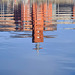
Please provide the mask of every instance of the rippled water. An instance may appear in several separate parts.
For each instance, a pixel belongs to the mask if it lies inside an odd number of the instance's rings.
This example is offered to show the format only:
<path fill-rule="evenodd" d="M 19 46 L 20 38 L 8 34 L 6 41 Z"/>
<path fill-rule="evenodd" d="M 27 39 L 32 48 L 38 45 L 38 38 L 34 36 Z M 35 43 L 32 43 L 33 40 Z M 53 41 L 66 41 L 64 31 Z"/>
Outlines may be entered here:
<path fill-rule="evenodd" d="M 0 0 L 0 75 L 75 75 L 75 37 L 74 32 L 75 34 L 75 0 L 39 0 L 41 1 L 35 0 Z"/>

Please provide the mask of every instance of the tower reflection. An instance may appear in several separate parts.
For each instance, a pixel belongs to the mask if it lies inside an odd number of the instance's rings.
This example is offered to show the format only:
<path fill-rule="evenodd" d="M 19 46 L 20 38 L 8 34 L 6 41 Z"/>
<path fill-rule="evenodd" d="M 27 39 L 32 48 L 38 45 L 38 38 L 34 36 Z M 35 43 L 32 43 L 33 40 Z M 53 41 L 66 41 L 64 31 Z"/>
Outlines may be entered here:
<path fill-rule="evenodd" d="M 21 35 L 11 36 L 14 38 L 21 38 L 32 37 L 32 43 L 36 43 L 35 46 L 35 48 L 33 49 L 37 50 L 38 53 L 40 49 L 44 49 L 41 47 L 40 48 L 40 43 L 44 42 L 44 38 L 54 38 L 54 36 L 46 35 L 43 34 L 43 32 L 48 31 L 52 31 L 57 30 L 57 24 L 52 23 L 56 21 L 57 20 L 53 20 L 53 18 L 52 18 L 54 13 L 52 9 L 53 9 L 53 4 L 50 2 L 46 2 L 48 1 L 44 2 L 40 1 L 42 2 L 35 1 L 35 3 L 33 0 L 32 4 L 30 1 L 22 1 L 22 2 L 17 4 L 15 1 L 14 7 L 15 5 L 14 12 L 15 22 L 16 26 L 16 30 L 21 31 L 32 31 L 32 36 L 28 34 L 29 35 L 25 34 Z"/>
<path fill-rule="evenodd" d="M 40 48 L 40 44 L 38 43 L 43 42 L 43 33 L 44 21 L 43 8 L 43 3 L 42 2 L 39 4 L 38 4 L 34 2 L 32 6 L 32 11 L 33 15 L 32 13 L 32 18 L 33 22 L 32 20 L 33 27 L 32 36 L 32 42 L 37 44 L 36 45 L 35 51 L 36 49 L 39 54 L 39 50 L 42 48 Z"/>
<path fill-rule="evenodd" d="M 52 24 L 52 3 L 51 2 L 47 3 L 46 1 L 46 3 L 42 2 L 38 3 L 39 2 L 34 2 L 32 6 L 32 26 L 33 24 L 32 29 L 32 42 L 37 44 L 36 45 L 35 47 L 37 47 L 33 49 L 37 50 L 38 54 L 39 52 L 39 50 L 42 49 L 44 49 L 40 47 L 40 43 L 43 42 L 44 42 L 43 30 L 44 31 L 52 31 L 57 29 L 57 25 Z M 45 35 L 45 37 L 46 37 L 46 36 Z"/>
<path fill-rule="evenodd" d="M 28 1 L 23 1 L 21 4 L 21 29 L 24 31 L 31 31 L 32 25 L 31 15 L 30 6 L 30 0 L 26 0 Z"/>

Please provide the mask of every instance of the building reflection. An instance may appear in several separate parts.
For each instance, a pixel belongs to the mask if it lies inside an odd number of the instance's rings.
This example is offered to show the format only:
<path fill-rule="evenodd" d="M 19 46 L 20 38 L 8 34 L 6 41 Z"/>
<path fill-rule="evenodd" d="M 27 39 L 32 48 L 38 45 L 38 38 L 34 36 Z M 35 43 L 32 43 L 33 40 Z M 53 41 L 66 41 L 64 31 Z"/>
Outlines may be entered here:
<path fill-rule="evenodd" d="M 32 34 L 32 42 L 37 44 L 36 45 L 35 48 L 36 46 L 35 51 L 36 49 L 38 53 L 39 51 L 41 48 L 40 49 L 40 44 L 38 43 L 43 42 L 43 37 L 44 23 L 44 18 L 43 7 L 43 3 L 41 1 L 38 5 L 35 1 L 32 6 L 32 18 L 33 22 L 32 20 L 33 27 Z"/>
<path fill-rule="evenodd" d="M 12 31 L 10 30 L 15 31 L 15 27 L 13 26 L 15 26 L 14 21 L 15 23 L 14 19 L 14 15 L 12 6 L 12 2 L 9 0 L 8 1 L 2 0 L 0 3 L 0 30 L 3 31 Z"/>
<path fill-rule="evenodd" d="M 7 29 L 9 31 L 14 31 L 12 30 L 17 31 L 32 31 L 34 24 L 36 21 L 40 21 L 38 22 L 37 22 L 41 28 L 42 24 L 43 26 L 43 30 L 46 31 L 54 30 L 55 29 L 56 31 L 56 28 L 53 28 L 57 25 L 51 23 L 53 22 L 52 18 L 52 3 L 51 2 L 47 3 L 49 2 L 35 2 L 31 3 L 30 0 L 24 1 L 22 1 L 18 2 L 17 0 L 11 1 L 8 0 L 7 2 L 3 1 L 0 9 L 1 12 L 0 17 L 0 23 L 1 21 L 0 25 L 4 28 L 3 29 L 5 28 L 4 25 L 5 27 L 6 25 L 6 29 L 5 30 Z M 36 18 L 39 18 L 39 20 L 35 20 L 36 17 L 34 16 L 39 16 Z M 9 26 L 12 27 L 10 30 Z"/>
<path fill-rule="evenodd" d="M 73 10 L 73 24 L 75 24 L 75 5 L 74 3 Z"/>
<path fill-rule="evenodd" d="M 14 7 L 14 14 L 15 26 L 16 26 L 15 29 L 16 31 L 20 29 L 21 19 L 21 4 L 16 2 L 18 1 L 16 0 L 15 0 Z"/>
<path fill-rule="evenodd" d="M 24 31 L 31 31 L 32 27 L 31 12 L 30 7 L 30 1 L 29 0 L 27 1 L 23 1 L 21 4 L 21 29 Z"/>
<path fill-rule="evenodd" d="M 32 31 L 32 42 L 35 43 L 36 43 L 35 50 L 37 50 L 37 51 L 43 48 L 40 47 L 40 43 L 44 41 L 44 37 L 53 38 L 53 37 L 44 36 L 43 32 L 48 31 L 52 31 L 57 30 L 57 24 L 75 24 L 75 3 L 74 5 L 73 0 L 70 0 L 65 2 L 65 0 L 64 1 L 60 0 L 43 0 L 45 1 L 41 0 L 42 1 L 35 0 L 37 1 L 33 0 L 8 0 L 4 1 L 6 0 L 1 0 L 0 3 L 0 31 Z M 66 20 L 69 20 L 69 21 L 68 23 Z M 60 20 L 62 21 L 60 22 L 58 22 Z M 70 21 L 71 19 L 72 21 L 71 23 Z M 65 20 L 66 21 L 63 21 L 61 20 Z M 30 35 L 29 37 L 31 37 Z"/>
<path fill-rule="evenodd" d="M 40 23 L 42 27 L 43 24 L 43 31 L 48 31 L 57 30 L 57 24 L 74 24 L 75 18 L 74 19 L 75 15 L 75 3 L 74 5 L 73 0 L 68 1 L 70 2 L 66 1 L 63 1 L 63 2 L 60 0 L 61 1 L 57 0 L 58 1 L 54 0 L 49 0 L 41 1 L 43 0 L 39 1 L 25 0 L 1 0 L 0 5 L 0 27 L 1 25 L 0 30 L 2 26 L 3 28 L 6 27 L 7 31 L 14 31 L 12 30 L 17 31 L 32 31 L 33 27 L 35 22 L 38 21 L 37 18 L 35 21 L 36 15 L 38 19 L 39 18 L 39 22 L 36 23 Z M 58 20 L 61 20 L 61 22 L 58 22 Z M 9 26 L 12 27 L 10 30 Z M 42 17 L 42 21 L 41 19 Z M 4 32 L 4 29 L 3 30 Z"/>

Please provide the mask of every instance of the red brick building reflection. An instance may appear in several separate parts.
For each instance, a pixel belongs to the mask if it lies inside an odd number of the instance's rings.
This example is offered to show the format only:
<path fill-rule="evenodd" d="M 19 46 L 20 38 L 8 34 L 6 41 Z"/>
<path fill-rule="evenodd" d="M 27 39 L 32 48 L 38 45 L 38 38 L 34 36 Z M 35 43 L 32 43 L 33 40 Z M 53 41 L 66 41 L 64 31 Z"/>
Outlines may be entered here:
<path fill-rule="evenodd" d="M 57 30 L 56 29 L 56 25 L 53 25 L 52 22 L 53 22 L 52 19 L 52 3 L 51 2 L 47 3 L 49 2 L 43 2 L 37 3 L 39 2 L 35 2 L 31 4 L 30 5 L 30 0 L 27 1 L 29 2 L 22 1 L 21 5 L 17 5 L 19 6 L 15 5 L 15 21 L 17 25 L 19 22 L 20 26 L 17 28 L 20 28 L 20 30 L 25 31 L 32 31 L 32 28 L 34 31 L 32 32 L 35 32 L 37 34 L 36 32 L 38 31 L 38 32 L 42 34 L 42 30 L 47 31 Z M 34 30 L 35 28 L 37 31 Z M 22 10 L 19 9 L 20 7 L 21 9 Z M 40 35 L 39 33 L 38 35 Z"/>
<path fill-rule="evenodd" d="M 73 7 L 73 19 L 75 19 L 75 4 Z"/>
<path fill-rule="evenodd" d="M 28 3 L 23 2 L 21 5 L 21 29 L 22 29 L 26 31 L 30 31 L 32 27 L 31 16 L 30 6 L 30 2 L 28 0 Z"/>
<path fill-rule="evenodd" d="M 43 4 L 44 6 L 44 30 L 51 30 L 49 29 L 53 30 L 48 26 L 52 25 L 52 3 L 47 3 L 47 2 Z"/>
<path fill-rule="evenodd" d="M 43 4 L 41 2 L 39 6 L 38 7 L 37 3 L 33 3 L 32 8 L 32 17 L 33 23 L 32 21 L 33 25 L 33 33 L 32 31 L 33 38 L 33 42 L 37 43 L 38 42 L 43 42 L 43 29 L 44 21 L 43 8 Z"/>

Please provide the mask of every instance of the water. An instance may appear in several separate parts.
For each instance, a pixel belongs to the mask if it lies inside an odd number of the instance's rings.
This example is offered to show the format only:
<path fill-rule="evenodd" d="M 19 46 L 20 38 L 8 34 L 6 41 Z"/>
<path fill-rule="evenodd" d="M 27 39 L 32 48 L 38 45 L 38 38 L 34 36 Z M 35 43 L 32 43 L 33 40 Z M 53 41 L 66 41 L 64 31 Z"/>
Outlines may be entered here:
<path fill-rule="evenodd" d="M 43 0 L 37 1 L 27 0 L 23 1 L 17 0 L 17 1 L 12 0 L 8 1 L 0 1 L 0 75 L 75 75 L 75 37 L 74 32 L 75 34 L 75 7 L 74 0 L 62 0 L 58 1 L 52 0 Z"/>

